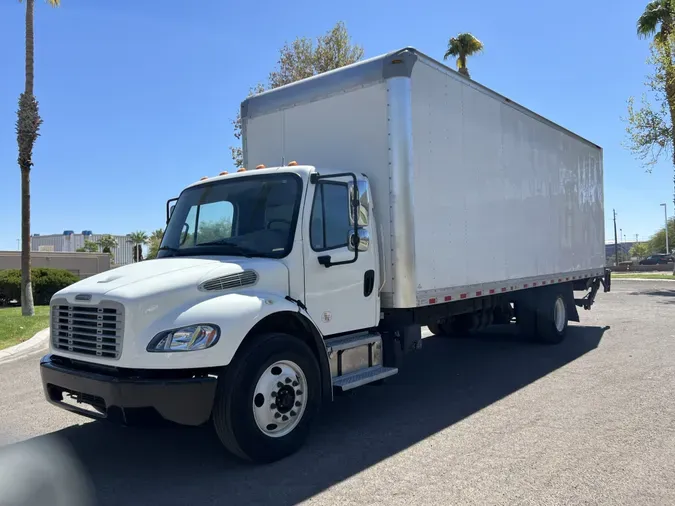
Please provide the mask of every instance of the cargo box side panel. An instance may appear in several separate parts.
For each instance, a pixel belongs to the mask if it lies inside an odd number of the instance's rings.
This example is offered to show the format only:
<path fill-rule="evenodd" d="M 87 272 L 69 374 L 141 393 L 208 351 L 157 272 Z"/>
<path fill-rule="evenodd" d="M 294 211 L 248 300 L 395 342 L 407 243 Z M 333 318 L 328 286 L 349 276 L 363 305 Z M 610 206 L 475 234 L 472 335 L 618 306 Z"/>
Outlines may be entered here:
<path fill-rule="evenodd" d="M 602 151 L 595 146 L 547 122 L 432 62 L 419 60 L 413 70 L 412 81 L 416 273 L 418 296 L 455 287 L 484 285 L 497 282 L 596 269 L 604 266 L 604 218 L 602 180 Z"/>
<path fill-rule="evenodd" d="M 381 236 L 384 244 L 381 250 L 386 257 L 385 262 L 388 266 L 391 247 L 391 236 L 389 206 L 390 198 L 387 116 L 387 87 L 383 80 L 342 92 L 266 114 L 249 118 L 245 121 L 246 135 L 246 158 L 249 166 L 254 167 L 260 164 L 272 166 L 296 160 L 298 164 L 313 165 L 319 170 L 349 171 L 368 175 L 377 218 L 382 230 L 371 230 L 371 234 Z M 383 292 L 391 291 L 391 269 L 387 268 Z"/>

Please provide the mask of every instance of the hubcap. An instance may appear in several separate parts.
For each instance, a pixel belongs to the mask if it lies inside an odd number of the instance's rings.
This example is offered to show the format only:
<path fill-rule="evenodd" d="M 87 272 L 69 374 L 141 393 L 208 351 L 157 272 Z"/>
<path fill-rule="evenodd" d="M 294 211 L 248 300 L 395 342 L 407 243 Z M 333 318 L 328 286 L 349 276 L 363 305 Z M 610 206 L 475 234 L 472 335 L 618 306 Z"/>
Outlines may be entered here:
<path fill-rule="evenodd" d="M 556 329 L 559 333 L 563 331 L 565 326 L 566 320 L 566 310 L 564 301 L 560 296 L 556 300 L 554 308 L 554 321 Z"/>
<path fill-rule="evenodd" d="M 281 437 L 288 434 L 298 425 L 305 411 L 307 396 L 307 381 L 301 368 L 293 362 L 284 360 L 276 362 L 268 367 L 258 380 L 253 396 L 252 404 L 255 421 L 259 429 L 266 435 L 272 437 Z"/>

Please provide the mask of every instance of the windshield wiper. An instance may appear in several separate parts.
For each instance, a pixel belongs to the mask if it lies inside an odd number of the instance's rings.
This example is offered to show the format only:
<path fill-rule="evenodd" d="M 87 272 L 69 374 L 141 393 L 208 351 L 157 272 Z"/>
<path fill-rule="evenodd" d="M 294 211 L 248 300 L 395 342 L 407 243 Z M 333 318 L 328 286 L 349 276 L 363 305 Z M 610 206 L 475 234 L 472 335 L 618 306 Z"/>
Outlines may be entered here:
<path fill-rule="evenodd" d="M 172 256 L 176 256 L 176 255 L 180 250 L 177 248 L 176 248 L 169 246 L 160 246 L 162 247 L 158 248 L 158 251 L 168 251 L 172 253 L 171 257 Z"/>
<path fill-rule="evenodd" d="M 197 246 L 225 246 L 231 248 L 241 255 L 250 258 L 256 255 L 260 255 L 261 252 L 237 244 L 224 239 L 213 241 L 198 244 Z"/>

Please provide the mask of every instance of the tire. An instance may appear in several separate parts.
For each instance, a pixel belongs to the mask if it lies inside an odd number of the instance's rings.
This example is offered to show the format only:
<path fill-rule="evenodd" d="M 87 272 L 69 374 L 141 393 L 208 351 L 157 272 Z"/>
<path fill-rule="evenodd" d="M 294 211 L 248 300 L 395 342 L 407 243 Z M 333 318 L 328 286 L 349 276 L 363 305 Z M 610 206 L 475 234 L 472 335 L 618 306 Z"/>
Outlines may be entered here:
<path fill-rule="evenodd" d="M 519 327 L 521 333 L 529 339 L 533 340 L 537 340 L 537 318 L 536 309 L 522 302 L 518 302 L 515 309 L 516 317 L 516 322 Z"/>
<path fill-rule="evenodd" d="M 558 344 L 564 340 L 568 326 L 568 316 L 567 307 L 564 295 L 558 292 L 554 292 L 549 296 L 542 299 L 536 314 L 537 340 L 546 344 Z"/>
<path fill-rule="evenodd" d="M 320 410 L 322 397 L 319 365 L 315 356 L 307 344 L 298 338 L 283 333 L 271 333 L 258 336 L 243 349 L 219 380 L 213 412 L 213 421 L 216 432 L 221 442 L 230 453 L 244 460 L 256 463 L 267 463 L 276 461 L 295 453 L 303 444 L 308 436 L 311 424 Z M 284 406 L 276 405 L 283 394 Z M 300 390 L 304 384 L 306 390 Z"/>
<path fill-rule="evenodd" d="M 440 321 L 435 323 L 427 325 L 427 327 L 431 333 L 435 335 L 436 336 L 441 336 L 445 335 L 441 327 Z"/>

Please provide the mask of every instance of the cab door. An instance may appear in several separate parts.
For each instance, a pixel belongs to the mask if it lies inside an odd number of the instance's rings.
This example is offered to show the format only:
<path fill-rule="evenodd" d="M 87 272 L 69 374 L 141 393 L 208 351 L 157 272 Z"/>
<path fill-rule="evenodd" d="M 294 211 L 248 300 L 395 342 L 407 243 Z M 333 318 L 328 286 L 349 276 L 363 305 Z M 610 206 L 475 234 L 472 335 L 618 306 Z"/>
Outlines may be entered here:
<path fill-rule="evenodd" d="M 379 321 L 379 277 L 377 241 L 371 239 L 375 230 L 370 205 L 370 193 L 367 178 L 350 173 L 324 176 L 314 173 L 311 179 L 304 208 L 303 227 L 303 242 L 305 265 L 305 304 L 309 313 L 325 336 L 375 327 Z"/>

